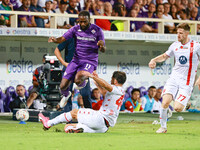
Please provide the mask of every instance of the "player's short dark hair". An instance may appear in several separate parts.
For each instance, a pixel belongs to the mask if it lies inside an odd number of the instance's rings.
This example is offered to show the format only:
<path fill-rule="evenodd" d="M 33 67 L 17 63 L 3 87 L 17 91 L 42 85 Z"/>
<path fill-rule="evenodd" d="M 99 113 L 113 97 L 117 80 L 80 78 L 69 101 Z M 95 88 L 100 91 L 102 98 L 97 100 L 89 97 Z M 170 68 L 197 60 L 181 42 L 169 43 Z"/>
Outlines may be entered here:
<path fill-rule="evenodd" d="M 126 80 L 126 76 L 125 72 L 119 71 L 115 71 L 113 74 L 112 78 L 115 78 L 119 84 L 124 84 Z"/>
<path fill-rule="evenodd" d="M 80 12 L 78 16 L 88 16 L 88 19 L 90 19 L 90 13 L 88 11 L 84 10 Z"/>
<path fill-rule="evenodd" d="M 182 23 L 178 25 L 177 28 L 177 29 L 181 28 L 179 29 L 184 29 L 186 31 L 190 31 L 190 27 L 189 24 L 185 23 Z"/>
<path fill-rule="evenodd" d="M 131 92 L 131 96 L 134 92 L 138 91 L 140 94 L 140 90 L 138 88 L 134 88 Z"/>
<path fill-rule="evenodd" d="M 155 86 L 151 86 L 147 89 L 149 90 L 152 89 L 156 89 L 156 87 Z"/>

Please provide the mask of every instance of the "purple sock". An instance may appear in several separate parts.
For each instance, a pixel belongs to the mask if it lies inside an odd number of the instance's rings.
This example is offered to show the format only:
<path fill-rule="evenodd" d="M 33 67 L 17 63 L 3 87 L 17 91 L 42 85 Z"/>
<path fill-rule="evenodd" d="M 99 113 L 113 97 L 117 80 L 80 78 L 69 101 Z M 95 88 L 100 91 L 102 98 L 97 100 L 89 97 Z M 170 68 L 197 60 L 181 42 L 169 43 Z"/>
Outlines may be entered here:
<path fill-rule="evenodd" d="M 66 89 L 68 90 L 61 90 L 61 94 L 63 94 L 66 98 L 68 96 L 69 92 L 69 88 Z"/>

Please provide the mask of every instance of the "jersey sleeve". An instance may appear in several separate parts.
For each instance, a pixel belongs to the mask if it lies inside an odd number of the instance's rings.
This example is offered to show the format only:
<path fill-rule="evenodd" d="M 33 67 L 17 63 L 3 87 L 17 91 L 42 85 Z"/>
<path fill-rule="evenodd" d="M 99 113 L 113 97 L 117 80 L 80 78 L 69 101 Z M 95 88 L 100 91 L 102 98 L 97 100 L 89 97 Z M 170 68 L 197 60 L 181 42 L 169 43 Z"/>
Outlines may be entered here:
<path fill-rule="evenodd" d="M 174 56 L 174 52 L 173 51 L 174 47 L 174 43 L 172 44 L 171 44 L 167 51 L 165 53 L 170 57 Z"/>
<path fill-rule="evenodd" d="M 75 26 L 71 28 L 67 31 L 67 32 L 63 34 L 63 37 L 67 40 L 69 40 L 71 37 L 72 39 L 75 33 L 76 28 L 74 28 L 77 26 Z"/>

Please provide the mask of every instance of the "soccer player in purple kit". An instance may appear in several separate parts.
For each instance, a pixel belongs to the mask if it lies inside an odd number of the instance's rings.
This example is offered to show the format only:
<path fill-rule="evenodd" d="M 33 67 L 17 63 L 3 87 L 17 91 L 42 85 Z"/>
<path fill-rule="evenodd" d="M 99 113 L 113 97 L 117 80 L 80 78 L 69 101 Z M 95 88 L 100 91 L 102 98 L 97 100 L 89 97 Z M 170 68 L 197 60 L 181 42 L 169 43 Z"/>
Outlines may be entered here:
<path fill-rule="evenodd" d="M 61 92 L 63 95 L 63 97 L 60 102 L 60 107 L 64 107 L 66 102 L 71 95 L 71 92 L 69 91 L 69 87 L 72 82 L 76 83 L 79 89 L 83 88 L 87 83 L 87 76 L 85 76 L 85 72 L 89 72 L 91 73 L 96 70 L 98 63 L 98 50 L 102 51 L 100 52 L 105 52 L 106 47 L 105 46 L 105 42 L 103 32 L 101 28 L 94 24 L 90 24 L 90 15 L 88 11 L 81 11 L 78 16 L 79 24 L 71 28 L 62 36 L 58 38 L 52 37 L 49 38 L 48 42 L 61 43 L 71 38 L 75 38 L 75 45 L 76 49 L 72 61 L 68 64 L 66 65 L 67 67 L 63 76 L 60 86 Z"/>

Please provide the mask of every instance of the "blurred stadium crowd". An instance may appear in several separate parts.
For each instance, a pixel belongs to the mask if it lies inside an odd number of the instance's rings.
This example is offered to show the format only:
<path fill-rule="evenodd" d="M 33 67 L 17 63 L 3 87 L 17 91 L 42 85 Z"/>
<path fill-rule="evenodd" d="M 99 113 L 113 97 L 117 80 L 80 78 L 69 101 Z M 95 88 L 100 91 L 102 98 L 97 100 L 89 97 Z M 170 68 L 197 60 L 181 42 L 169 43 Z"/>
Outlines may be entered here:
<path fill-rule="evenodd" d="M 68 14 L 78 14 L 82 10 L 88 10 L 91 15 L 98 15 L 105 16 L 105 19 L 96 19 L 94 22 L 104 30 L 120 31 L 124 31 L 124 22 L 119 20 L 114 21 L 106 19 L 106 16 L 132 17 L 153 18 L 170 19 L 189 20 L 193 20 L 200 21 L 200 0 L 0 0 L 0 10 L 12 11 L 41 12 L 55 13 Z M 40 16 L 22 15 L 18 15 L 18 27 L 29 27 L 50 28 L 50 16 Z M 154 22 L 144 21 L 130 21 L 130 31 L 135 32 L 139 32 L 158 33 L 158 23 Z M 57 28 L 68 29 L 77 24 L 78 22 L 77 18 L 68 18 L 66 14 L 66 17 L 57 17 Z M 174 33 L 176 32 L 175 28 L 177 24 L 172 22 L 168 22 L 170 23 L 165 23 L 165 33 Z M 0 24 L 6 26 L 10 26 L 10 15 L 2 14 L 0 17 Z M 197 27 L 197 34 L 200 34 L 200 23 Z"/>
<path fill-rule="evenodd" d="M 161 95 L 163 87 L 164 86 L 156 88 L 155 86 L 150 86 L 147 90 L 146 88 L 142 86 L 139 88 L 133 88 L 133 86 L 129 86 L 126 90 L 126 92 L 121 109 L 121 111 L 128 112 L 133 113 L 131 112 L 143 111 L 148 112 L 159 113 L 159 112 L 161 105 L 162 100 Z M 27 89 L 22 85 L 17 85 L 15 89 L 13 86 L 9 86 L 4 93 L 0 87 L 0 112 L 11 112 L 16 108 L 26 108 L 26 105 L 29 94 L 33 86 L 31 86 Z M 97 88 L 93 88 L 95 89 L 91 89 L 91 107 L 95 110 L 99 110 L 102 104 L 104 97 L 100 92 L 101 91 Z M 84 106 L 84 102 L 80 93 L 79 90 L 74 89 L 71 99 L 72 101 L 72 109 L 85 107 Z M 34 101 L 33 105 L 30 108 L 39 110 L 46 109 L 46 103 L 42 101 L 42 97 L 40 97 Z M 170 105 L 170 109 L 173 110 L 173 109 Z M 59 110 L 59 105 L 58 108 Z"/>

